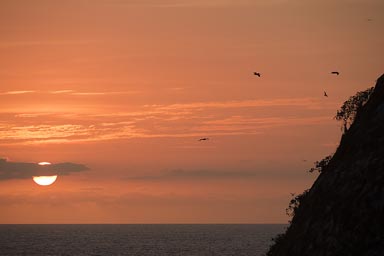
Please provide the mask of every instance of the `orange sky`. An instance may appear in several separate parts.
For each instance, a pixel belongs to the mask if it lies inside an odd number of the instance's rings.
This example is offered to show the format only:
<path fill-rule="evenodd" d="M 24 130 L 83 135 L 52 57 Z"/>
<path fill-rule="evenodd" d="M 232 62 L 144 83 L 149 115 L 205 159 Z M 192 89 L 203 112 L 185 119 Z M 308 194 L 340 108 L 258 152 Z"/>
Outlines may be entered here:
<path fill-rule="evenodd" d="M 314 162 L 334 152 L 341 134 L 340 125 L 333 118 L 337 109 L 349 96 L 374 84 L 376 78 L 383 73 L 384 44 L 383 27 L 384 2 L 377 0 L 304 1 L 294 0 L 140 0 L 67 0 L 2 0 L 0 6 L 0 157 L 17 163 L 48 161 L 54 163 L 72 162 L 86 165 L 90 170 L 60 176 L 53 186 L 39 187 L 30 179 L 11 179 L 0 176 L 0 223 L 285 223 L 289 219 L 284 213 L 292 193 L 299 193 L 310 187 L 317 175 L 306 173 Z M 329 74 L 333 70 L 341 71 L 340 77 Z M 209 137 L 210 141 L 198 142 L 199 137 Z M 263 75 L 259 78 L 252 75 L 255 70 Z M 328 92 L 329 98 L 322 97 L 324 89 Z"/>

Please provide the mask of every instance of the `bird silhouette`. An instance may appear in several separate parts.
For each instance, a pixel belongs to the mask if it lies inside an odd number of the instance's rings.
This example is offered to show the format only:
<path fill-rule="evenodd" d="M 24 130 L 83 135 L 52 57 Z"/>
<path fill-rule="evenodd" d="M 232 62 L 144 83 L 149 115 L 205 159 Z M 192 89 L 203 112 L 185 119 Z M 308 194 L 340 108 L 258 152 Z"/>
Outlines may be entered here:
<path fill-rule="evenodd" d="M 205 137 L 203 138 L 201 138 L 197 141 L 206 141 L 210 139 L 206 137 Z"/>
<path fill-rule="evenodd" d="M 329 96 L 327 94 L 325 90 L 324 92 L 324 96 L 327 97 Z"/>
<path fill-rule="evenodd" d="M 261 74 L 258 72 L 254 72 L 254 75 L 260 77 L 261 77 Z"/>
<path fill-rule="evenodd" d="M 331 74 L 339 75 L 339 72 L 338 71 L 335 71 L 331 72 Z"/>

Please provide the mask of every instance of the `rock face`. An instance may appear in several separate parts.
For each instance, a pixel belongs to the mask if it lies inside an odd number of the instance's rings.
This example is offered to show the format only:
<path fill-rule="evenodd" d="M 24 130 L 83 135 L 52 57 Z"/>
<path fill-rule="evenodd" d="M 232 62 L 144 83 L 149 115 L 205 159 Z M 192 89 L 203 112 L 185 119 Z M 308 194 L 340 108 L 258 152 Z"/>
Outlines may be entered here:
<path fill-rule="evenodd" d="M 275 239 L 275 243 L 267 254 L 269 256 L 321 256 L 331 255 L 336 256 L 369 256 L 384 255 L 384 74 L 378 79 L 374 90 L 366 104 L 360 108 L 356 115 L 354 122 L 342 137 L 339 147 L 330 161 L 323 169 L 319 176 L 309 191 L 303 195 L 290 225 L 285 233 Z"/>

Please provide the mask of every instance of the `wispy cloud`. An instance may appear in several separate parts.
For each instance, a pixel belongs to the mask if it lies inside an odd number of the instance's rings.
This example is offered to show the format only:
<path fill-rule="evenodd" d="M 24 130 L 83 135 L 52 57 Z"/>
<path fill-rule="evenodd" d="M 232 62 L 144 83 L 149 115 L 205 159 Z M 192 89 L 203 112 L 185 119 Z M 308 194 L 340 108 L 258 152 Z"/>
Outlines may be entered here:
<path fill-rule="evenodd" d="M 76 96 L 101 96 L 105 95 L 106 96 L 113 95 L 117 95 L 136 94 L 141 92 L 136 90 L 130 91 L 78 91 L 67 89 L 63 90 L 44 91 L 26 90 L 22 90 L 12 91 L 0 92 L 0 95 L 16 95 L 32 93 L 41 94 L 61 94 L 59 95 L 66 94 Z"/>
<path fill-rule="evenodd" d="M 33 93 L 36 91 L 30 90 L 19 90 L 17 91 L 9 91 L 0 93 L 0 95 L 15 95 L 24 94 Z"/>
<path fill-rule="evenodd" d="M 84 96 L 91 96 L 108 95 L 114 95 L 131 94 L 135 94 L 140 92 L 138 91 L 119 91 L 113 92 L 109 91 L 101 92 L 72 92 L 74 91 L 70 92 L 71 95 Z"/>
<path fill-rule="evenodd" d="M 1 138 L 6 140 L 9 139 L 31 139 L 29 140 L 38 139 L 58 138 L 62 138 L 69 137 L 75 135 L 79 136 L 87 134 L 88 129 L 87 129 L 82 125 L 78 125 L 64 124 L 62 125 L 40 125 L 18 126 L 7 127 L 5 126 L 0 126 L 0 134 Z"/>
<path fill-rule="evenodd" d="M 57 90 L 55 91 L 50 91 L 51 94 L 63 94 L 72 93 L 75 91 L 71 90 Z"/>
<path fill-rule="evenodd" d="M 136 176 L 128 177 L 128 179 L 141 180 L 161 180 L 184 179 L 212 179 L 231 178 L 229 179 L 238 178 L 246 178 L 258 176 L 256 172 L 244 171 L 223 171 L 201 170 L 194 171 L 176 170 L 171 171 L 167 172 L 157 175 L 148 175 Z"/>
<path fill-rule="evenodd" d="M 59 175 L 68 175 L 71 173 L 84 171 L 90 169 L 84 165 L 68 162 L 64 163 L 60 163 L 48 165 L 40 165 L 36 163 L 22 162 L 11 162 L 6 159 L 0 159 L 0 180 L 19 179 L 28 179 L 34 176 Z"/>
<path fill-rule="evenodd" d="M 177 1 L 168 1 L 161 4 L 158 3 L 157 6 L 166 7 L 221 7 L 237 5 L 251 4 L 251 1 L 241 0 L 236 1 L 228 0 L 195 0 L 193 1 L 185 0 Z"/>
<path fill-rule="evenodd" d="M 325 122 L 330 119 L 328 116 L 306 117 L 291 117 L 285 118 L 279 117 L 257 118 L 248 117 L 240 116 L 232 116 L 227 118 L 216 120 L 211 120 L 203 122 L 199 128 L 200 130 L 219 129 L 245 129 L 264 128 L 281 126 L 300 125 L 311 125 L 320 124 Z"/>
<path fill-rule="evenodd" d="M 256 5 L 254 4 L 266 3 L 273 2 L 271 3 L 280 2 L 285 2 L 288 0 L 273 0 L 267 1 L 261 0 L 263 1 L 243 0 L 167 0 L 163 1 L 149 0 L 140 0 L 142 1 L 134 0 L 112 0 L 114 1 L 99 0 L 100 2 L 104 2 L 110 4 L 120 4 L 142 6 L 155 7 L 174 8 L 181 7 L 179 8 L 194 7 L 202 7 L 206 8 L 213 7 L 224 7 L 243 6 Z"/>
<path fill-rule="evenodd" d="M 92 40 L 66 40 L 62 39 L 64 40 L 35 40 L 15 41 L 4 41 L 0 42 L 0 48 L 21 47 L 27 47 L 46 46 L 53 46 L 74 45 L 84 45 L 98 42 L 100 41 Z"/>
<path fill-rule="evenodd" d="M 126 179 L 133 180 L 156 181 L 187 180 L 189 181 L 194 180 L 204 180 L 237 179 L 266 179 L 279 177 L 290 178 L 296 178 L 298 177 L 297 173 L 288 172 L 284 171 L 268 170 L 207 170 L 186 170 L 179 169 L 159 173 L 161 174 L 130 176 Z"/>
<path fill-rule="evenodd" d="M 319 101 L 317 98 L 290 98 L 286 99 L 280 99 L 258 100 L 243 100 L 239 101 L 205 102 L 201 102 L 185 103 L 165 105 L 146 105 L 149 106 L 155 107 L 158 109 L 166 110 L 177 109 L 206 108 L 233 108 L 256 107 L 275 107 L 290 106 L 301 107 L 314 108 L 324 106 L 324 103 Z"/>
<path fill-rule="evenodd" d="M 82 112 L 72 113 L 51 113 L 47 112 L 35 113 L 6 113 L 0 114 L 0 144 L 61 143 L 139 138 L 157 138 L 166 137 L 173 138 L 211 136 L 253 135 L 262 134 L 268 129 L 278 128 L 286 126 L 301 126 L 320 125 L 332 121 L 332 117 L 324 115 L 322 110 L 317 112 L 317 108 L 328 108 L 318 100 L 305 98 L 300 99 L 249 100 L 241 101 L 209 102 L 200 102 L 181 104 L 157 105 L 147 105 L 130 112 L 112 112 L 98 111 L 87 113 Z M 279 109 L 283 112 L 274 112 L 275 114 L 267 116 L 259 116 L 261 108 L 266 114 L 269 108 Z M 298 109 L 302 114 L 298 115 Z"/>

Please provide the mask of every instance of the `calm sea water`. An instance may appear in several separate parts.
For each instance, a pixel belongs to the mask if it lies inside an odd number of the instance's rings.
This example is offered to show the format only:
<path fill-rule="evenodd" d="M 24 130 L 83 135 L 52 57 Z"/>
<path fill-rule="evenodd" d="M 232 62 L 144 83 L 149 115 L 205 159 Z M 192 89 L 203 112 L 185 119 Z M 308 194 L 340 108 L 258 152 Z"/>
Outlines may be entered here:
<path fill-rule="evenodd" d="M 70 256 L 77 255 L 144 255 L 163 256 L 183 255 L 210 256 L 214 255 L 221 256 L 231 255 L 236 256 L 246 255 L 261 256 L 265 254 L 271 243 L 271 238 L 283 231 L 286 225 L 195 225 L 152 225 L 146 224 L 144 225 L 0 225 L 0 255 L 66 255 Z"/>

